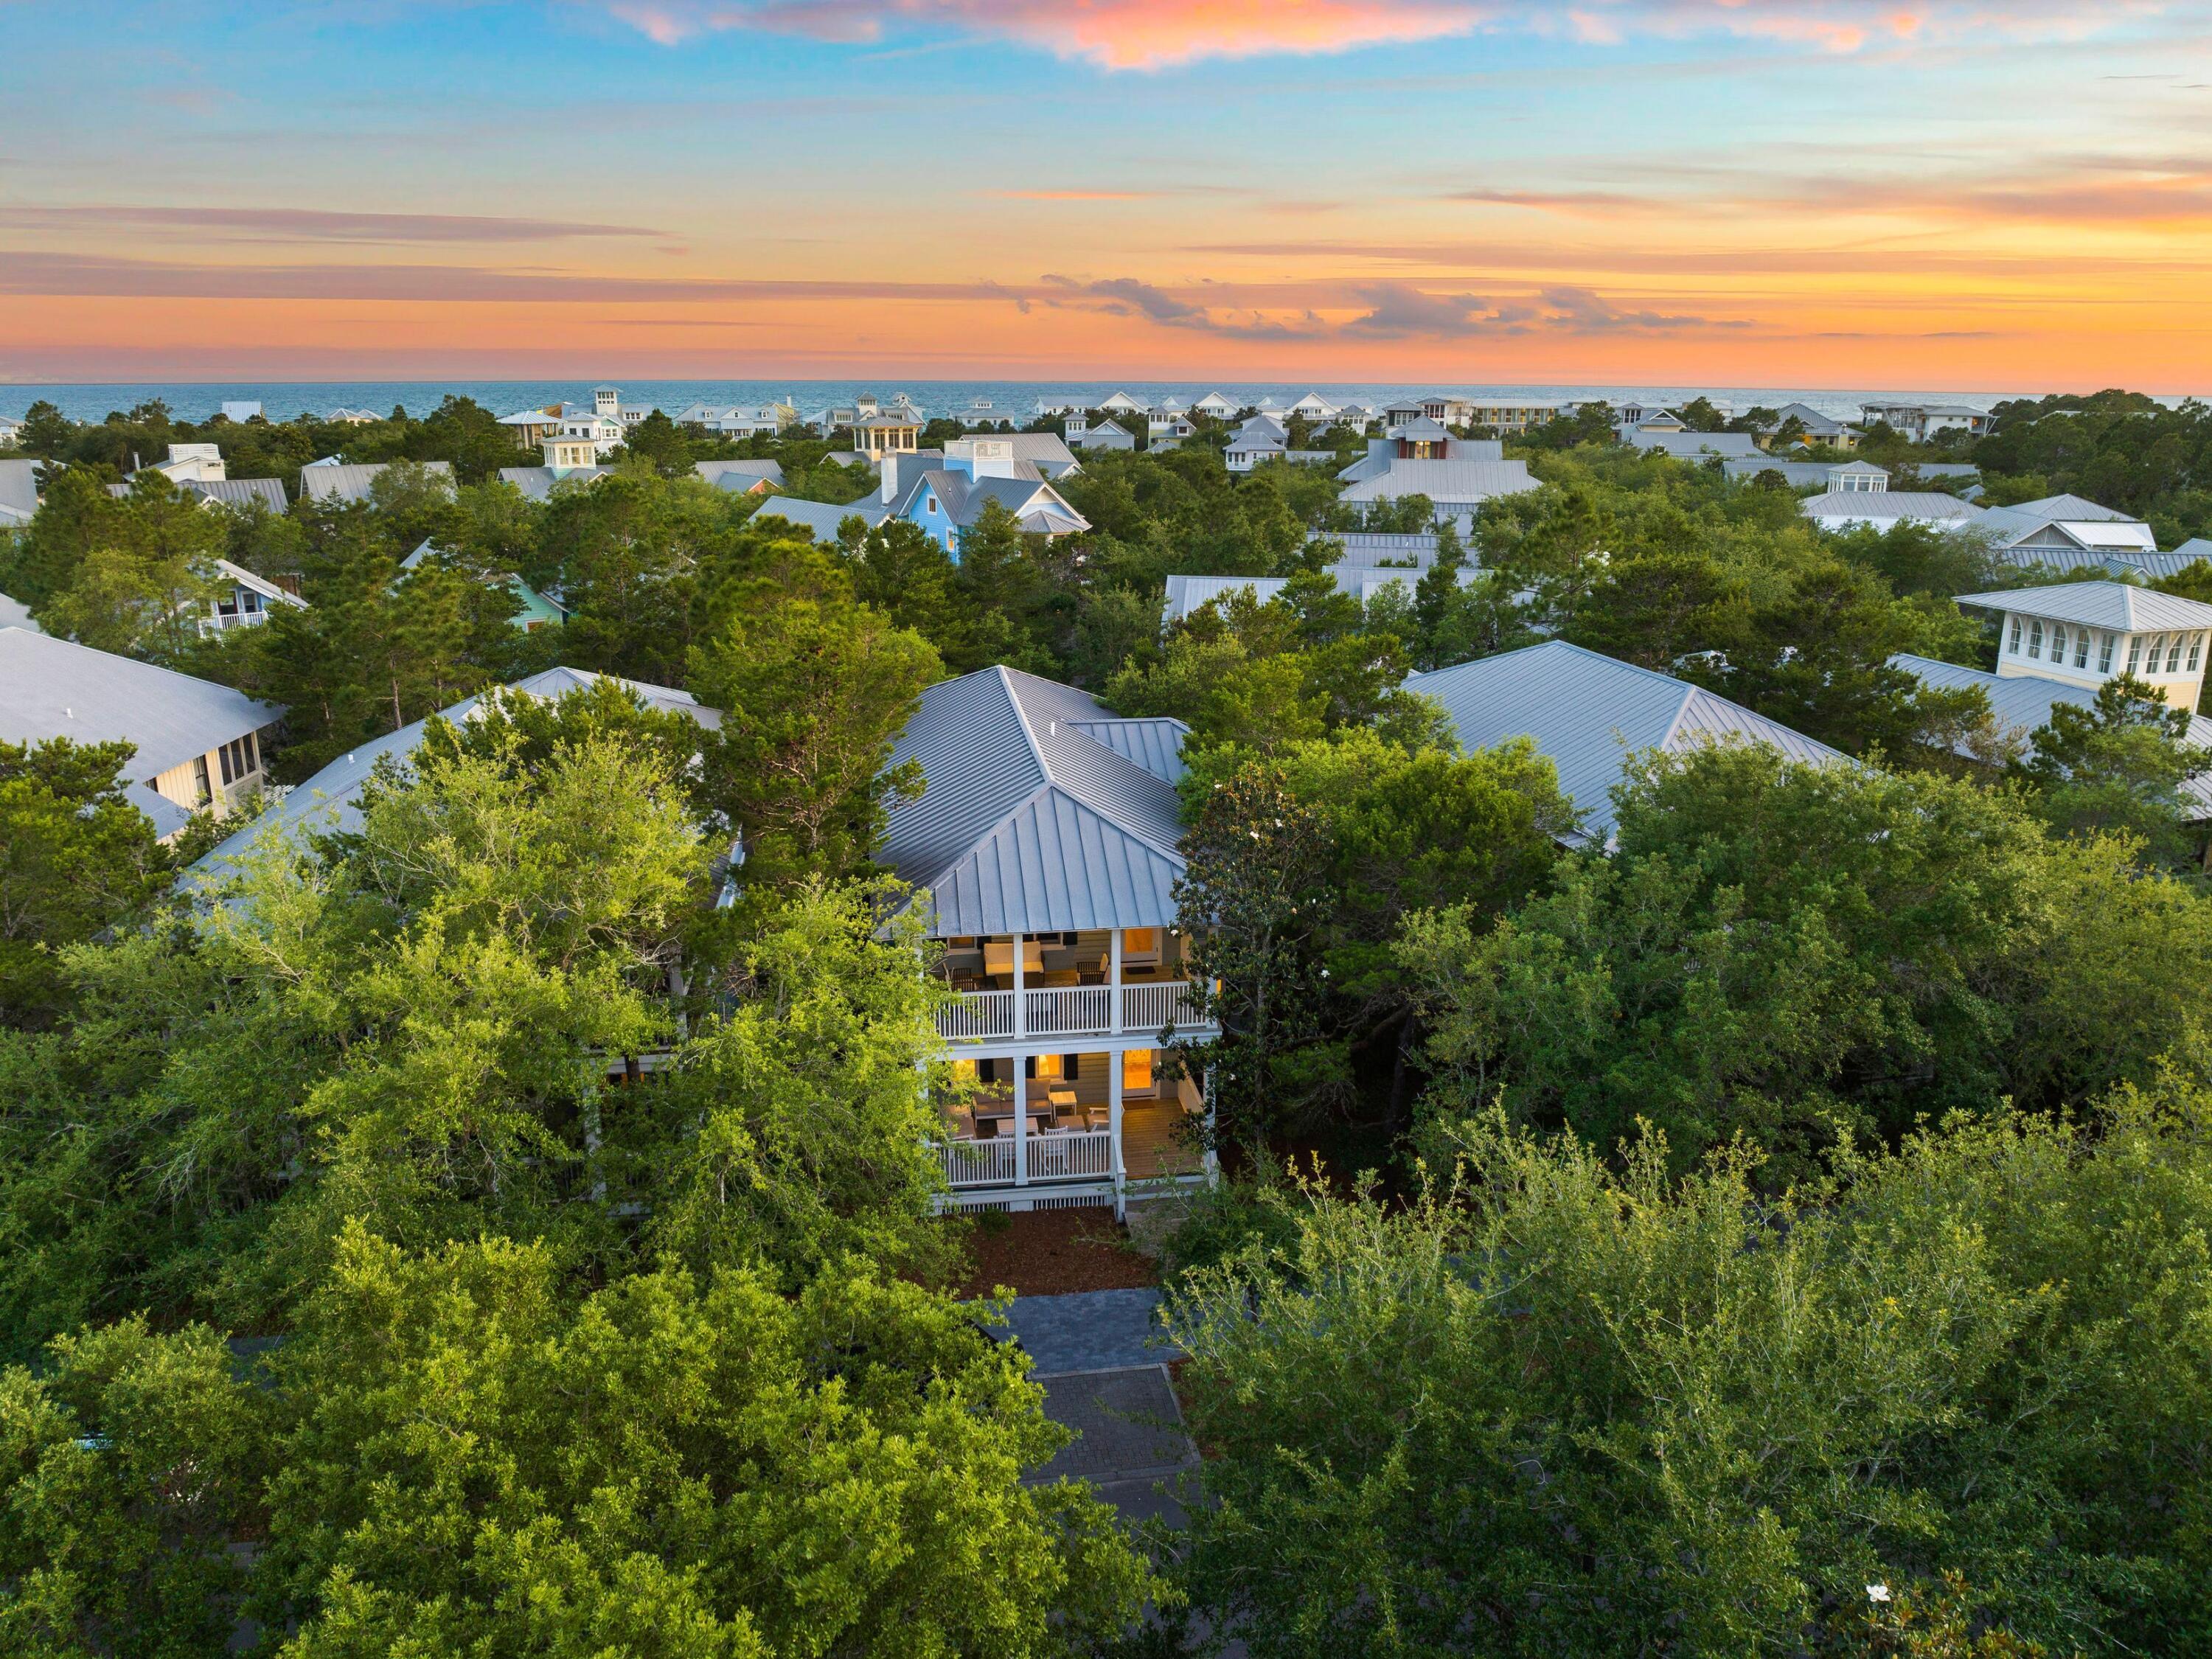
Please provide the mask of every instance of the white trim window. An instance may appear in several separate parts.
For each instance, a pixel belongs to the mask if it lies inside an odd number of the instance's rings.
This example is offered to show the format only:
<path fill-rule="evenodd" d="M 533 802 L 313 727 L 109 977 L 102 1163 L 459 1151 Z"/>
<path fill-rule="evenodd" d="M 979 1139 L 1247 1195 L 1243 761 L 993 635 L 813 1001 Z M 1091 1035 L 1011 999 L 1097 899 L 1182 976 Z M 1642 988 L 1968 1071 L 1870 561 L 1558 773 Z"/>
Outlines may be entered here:
<path fill-rule="evenodd" d="M 2177 634 L 2172 636 L 2167 653 L 2166 671 L 2169 675 L 2181 672 L 2180 665 L 2183 646 L 2183 636 Z"/>
<path fill-rule="evenodd" d="M 2138 674 L 2143 641 L 2142 636 L 2130 635 L 2129 639 L 2129 649 L 2124 672 L 2130 677 Z"/>
<path fill-rule="evenodd" d="M 2032 659 L 2040 659 L 2043 653 L 2044 637 L 2044 626 L 2041 619 L 2036 618 L 2031 621 L 2027 656 Z"/>
<path fill-rule="evenodd" d="M 2192 673 L 2197 672 L 2200 664 L 2202 647 L 2204 636 L 2201 633 L 2190 635 L 2186 669 Z"/>
<path fill-rule="evenodd" d="M 2075 648 L 2075 666 L 2078 669 L 2087 669 L 2091 641 L 2090 630 L 2084 627 L 2077 630 Z"/>
<path fill-rule="evenodd" d="M 2017 656 L 2022 653 L 2023 631 L 2023 618 L 2016 614 L 2011 619 L 2009 647 L 2010 653 Z"/>
<path fill-rule="evenodd" d="M 2106 632 L 2101 635 L 2100 653 L 2099 669 L 2100 673 L 2107 674 L 2111 673 L 2117 642 L 2117 636 L 2112 633 Z"/>
<path fill-rule="evenodd" d="M 2063 624 L 2054 624 L 2051 635 L 2051 660 L 2054 665 L 2064 665 L 2069 643 L 2069 631 Z"/>

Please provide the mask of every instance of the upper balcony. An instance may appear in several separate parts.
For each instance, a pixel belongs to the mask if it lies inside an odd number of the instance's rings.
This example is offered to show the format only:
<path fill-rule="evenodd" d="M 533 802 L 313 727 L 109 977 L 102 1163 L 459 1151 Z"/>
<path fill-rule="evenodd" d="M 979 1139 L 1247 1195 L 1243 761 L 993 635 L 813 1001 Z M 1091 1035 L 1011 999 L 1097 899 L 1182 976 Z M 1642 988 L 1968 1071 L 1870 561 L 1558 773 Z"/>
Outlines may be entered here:
<path fill-rule="evenodd" d="M 1185 975 L 1181 936 L 1164 928 L 951 939 L 946 941 L 940 971 L 959 996 L 937 1015 L 938 1031 L 949 1042 L 961 1044 L 1089 1036 L 1125 1036 L 1157 1040 L 1164 1030 L 1180 1036 L 1212 1030 L 1196 1008 L 1193 985 Z"/>

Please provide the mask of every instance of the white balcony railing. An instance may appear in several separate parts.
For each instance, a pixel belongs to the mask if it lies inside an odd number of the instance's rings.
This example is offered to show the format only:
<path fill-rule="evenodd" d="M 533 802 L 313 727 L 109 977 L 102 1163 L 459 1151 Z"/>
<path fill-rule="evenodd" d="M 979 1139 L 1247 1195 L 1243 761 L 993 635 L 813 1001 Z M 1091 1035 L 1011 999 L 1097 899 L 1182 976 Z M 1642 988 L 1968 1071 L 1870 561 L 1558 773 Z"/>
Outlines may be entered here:
<path fill-rule="evenodd" d="M 1121 1029 L 1125 1031 L 1156 1033 L 1170 1025 L 1179 1031 L 1200 1027 L 1204 1024 L 1191 998 L 1192 987 L 1187 981 L 1125 985 L 1121 991 Z"/>
<path fill-rule="evenodd" d="M 951 1042 L 1012 1036 L 1015 1034 L 1015 993 L 1009 991 L 963 993 L 955 1002 L 939 1009 L 936 1017 L 939 1033 Z"/>
<path fill-rule="evenodd" d="M 1188 981 L 1176 981 L 1123 985 L 1119 990 L 1117 1007 L 1115 988 L 1105 985 L 1027 989 L 1018 994 L 1022 1021 L 1016 1021 L 1018 993 L 1002 990 L 964 993 L 937 1014 L 937 1030 L 947 1041 L 964 1042 L 996 1039 L 1112 1035 L 1154 1036 L 1170 1024 L 1178 1031 L 1202 1029 L 1206 1023 L 1199 1017 Z"/>
<path fill-rule="evenodd" d="M 1030 1178 L 1034 1181 L 1067 1178 L 1109 1178 L 1114 1175 L 1112 1135 L 1110 1129 L 1048 1133 L 1030 1137 L 1026 1142 Z"/>
<path fill-rule="evenodd" d="M 1111 987 L 1098 986 L 1047 988 L 1024 991 L 1027 1034 L 1038 1036 L 1106 1034 L 1111 1031 L 1113 1006 Z"/>
<path fill-rule="evenodd" d="M 1016 1177 L 1015 1141 L 1010 1136 L 984 1140 L 957 1140 L 946 1143 L 943 1148 L 946 1184 L 954 1188 L 1014 1184 Z"/>

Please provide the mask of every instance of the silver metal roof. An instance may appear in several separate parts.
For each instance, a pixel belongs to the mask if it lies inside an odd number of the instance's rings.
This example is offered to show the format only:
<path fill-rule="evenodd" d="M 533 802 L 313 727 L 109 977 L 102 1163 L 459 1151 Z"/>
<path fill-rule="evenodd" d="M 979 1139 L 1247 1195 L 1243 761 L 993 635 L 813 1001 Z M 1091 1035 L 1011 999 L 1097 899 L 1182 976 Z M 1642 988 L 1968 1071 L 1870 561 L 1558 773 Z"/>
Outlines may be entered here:
<path fill-rule="evenodd" d="M 610 473 L 612 469 L 594 465 L 567 470 L 557 475 L 550 467 L 540 465 L 502 468 L 497 472 L 500 481 L 514 485 L 527 498 L 540 501 L 550 501 L 555 483 L 574 482 L 587 483 Z"/>
<path fill-rule="evenodd" d="M 2200 541 L 2163 553 L 2133 548 L 2018 545 L 1995 550 L 1995 558 L 2013 568 L 2073 573 L 2089 579 L 2135 577 L 2148 583 L 2174 576 L 2200 558 L 2212 558 L 2212 541 Z"/>
<path fill-rule="evenodd" d="M 1700 687 L 1556 640 L 1407 678 L 1406 687 L 1442 702 L 1464 748 L 1479 750 L 1526 735 L 1554 763 L 1561 786 L 1580 812 L 1584 840 L 1609 842 L 1616 817 L 1612 794 L 1633 753 L 1653 749 L 1675 754 L 1704 741 L 1741 739 L 1767 744 L 1795 760 L 1813 763 L 1842 762 L 1847 758 L 1829 747 Z"/>
<path fill-rule="evenodd" d="M 1388 499 L 1419 493 L 1438 503 L 1469 503 L 1534 490 L 1539 485 L 1522 460 L 1397 459 L 1387 472 L 1352 483 L 1340 497 L 1347 502 Z"/>
<path fill-rule="evenodd" d="M 764 479 L 779 487 L 785 482 L 785 476 L 781 463 L 772 459 L 722 459 L 695 462 L 695 471 L 700 477 L 723 489 L 748 488 Z M 729 482 L 733 477 L 741 480 L 741 483 L 734 485 Z"/>
<path fill-rule="evenodd" d="M 2060 703 L 2092 708 L 2097 700 L 2097 690 L 2031 675 L 2007 676 L 1907 653 L 1899 653 L 1889 659 L 1891 665 L 1906 670 L 1932 687 L 1953 690 L 1981 689 L 1998 724 L 2022 738 L 2049 724 L 2051 710 Z M 2193 820 L 2212 815 L 2212 777 L 2201 777 L 2184 785 L 2183 793 L 2191 804 L 2187 815 Z M 2197 749 L 2212 748 L 2212 720 L 2192 713 L 2185 743 Z"/>
<path fill-rule="evenodd" d="M 1170 624 L 1181 621 L 1219 598 L 1240 589 L 1249 589 L 1262 605 L 1278 597 L 1288 585 L 1289 578 L 1170 574 L 1164 579 L 1164 620 Z M 1424 573 L 1419 569 L 1346 563 L 1323 567 L 1339 590 L 1366 605 L 1388 586 L 1402 585 L 1410 600 Z M 1456 581 L 1461 587 L 1473 585 L 1481 573 L 1472 562 L 1457 572 Z"/>
<path fill-rule="evenodd" d="M 1645 451 L 1662 451 L 1675 458 L 1697 459 L 1710 456 L 1726 458 L 1751 458 L 1761 453 L 1753 435 L 1742 433 L 1645 430 L 1632 428 L 1623 434 L 1625 442 Z"/>
<path fill-rule="evenodd" d="M 258 501 L 270 510 L 280 514 L 288 510 L 289 503 L 280 480 L 270 478 L 179 481 L 179 489 L 207 501 L 234 507 L 245 507 Z"/>
<path fill-rule="evenodd" d="M 301 495 L 305 499 L 318 502 L 332 500 L 350 502 L 368 501 L 374 480 L 389 468 L 390 463 L 313 465 L 301 468 L 300 477 Z M 442 460 L 414 464 L 443 477 L 450 488 L 453 481 L 452 464 Z"/>
<path fill-rule="evenodd" d="M 38 475 L 41 463 L 34 459 L 0 459 L 0 522 L 27 522 L 39 507 Z"/>
<path fill-rule="evenodd" d="M 811 532 L 814 538 L 823 543 L 835 542 L 844 519 L 858 516 L 871 528 L 883 522 L 889 514 L 879 500 L 872 495 L 848 504 L 829 504 L 778 495 L 770 498 L 757 511 L 756 518 L 777 518 Z"/>
<path fill-rule="evenodd" d="M 64 736 L 79 743 L 128 740 L 137 747 L 130 775 L 143 781 L 277 720 L 284 710 L 226 686 L 21 628 L 0 629 L 0 740 L 25 744 Z"/>
<path fill-rule="evenodd" d="M 205 854 L 194 869 L 221 874 L 271 825 L 322 833 L 356 829 L 360 822 L 358 795 L 378 761 L 388 754 L 403 762 L 420 745 L 427 718 L 365 742 L 292 788 Z M 649 708 L 686 714 L 710 730 L 720 724 L 720 711 L 700 705 L 689 691 L 619 678 L 615 682 L 635 694 Z M 605 677 L 588 671 L 558 666 L 500 688 L 500 693 L 555 700 Z M 439 711 L 448 722 L 467 720 L 487 694 L 477 694 Z"/>
<path fill-rule="evenodd" d="M 1308 534 L 1306 544 L 1310 547 L 1318 541 L 1332 540 L 1340 544 L 1341 555 L 1336 564 L 1379 566 L 1388 562 L 1396 566 L 1408 561 L 1419 568 L 1425 568 L 1436 561 L 1439 538 L 1437 532 L 1316 532 Z M 1467 556 L 1470 563 L 1474 562 L 1472 552 Z"/>
<path fill-rule="evenodd" d="M 920 798 L 893 805 L 880 860 L 902 879 L 926 891 L 934 934 L 950 936 L 1168 925 L 1174 918 L 1173 882 L 1181 875 L 1179 800 L 1162 767 L 1129 757 L 1141 751 L 1156 764 L 1160 746 L 1181 740 L 1179 722 L 1119 720 L 1085 692 L 1000 666 L 931 686 L 897 743 L 892 763 L 919 763 L 926 784 Z"/>
<path fill-rule="evenodd" d="M 1914 519 L 1929 523 L 1978 520 L 1984 510 L 1964 500 L 1939 492 L 1882 490 L 1875 491 L 1831 491 L 1805 499 L 1800 509 L 1805 517 L 1875 520 Z"/>
<path fill-rule="evenodd" d="M 2212 627 L 2212 605 L 2121 582 L 2088 581 L 1957 596 L 1957 603 L 1963 607 L 1999 612 L 2008 612 L 2124 632 L 2205 629 Z"/>

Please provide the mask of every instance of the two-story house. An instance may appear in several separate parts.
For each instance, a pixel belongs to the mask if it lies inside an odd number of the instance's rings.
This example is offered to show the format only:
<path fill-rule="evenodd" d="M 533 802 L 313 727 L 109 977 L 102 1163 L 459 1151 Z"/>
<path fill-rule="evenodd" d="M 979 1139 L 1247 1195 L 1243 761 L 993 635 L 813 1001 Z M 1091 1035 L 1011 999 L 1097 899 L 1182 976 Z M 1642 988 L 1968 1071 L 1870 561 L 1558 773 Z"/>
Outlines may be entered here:
<path fill-rule="evenodd" d="M 987 505 L 995 501 L 1010 513 L 1023 532 L 1054 538 L 1089 529 L 1089 523 L 1046 481 L 1036 464 L 1018 459 L 1009 439 L 979 437 L 960 440 L 939 459 L 885 456 L 884 495 L 889 516 L 913 522 L 941 544 L 957 563 L 963 538 L 981 520 Z M 905 461 L 921 458 L 924 464 L 909 469 Z"/>
<path fill-rule="evenodd" d="M 2118 582 L 2091 581 L 1959 597 L 1960 605 L 1996 620 L 1998 662 L 1994 672 L 1909 654 L 1893 656 L 1891 665 L 1908 670 L 1931 687 L 1981 690 L 2002 733 L 2033 750 L 2033 733 L 2049 724 L 2052 711 L 2062 703 L 2089 708 L 2105 682 L 2125 672 L 2161 691 L 2169 707 L 2191 711 L 2185 743 L 2195 749 L 2212 750 L 2212 720 L 2197 713 L 2212 644 L 2212 605 Z M 2194 824 L 2212 821 L 2212 777 L 2201 776 L 2183 785 L 2183 817 Z"/>
<path fill-rule="evenodd" d="M 1206 1110 L 1200 1083 L 1169 1075 L 1168 1042 L 1212 1036 L 1194 1006 L 1174 889 L 1182 873 L 1177 790 L 1184 726 L 1173 720 L 1119 720 L 1082 691 L 1000 666 L 930 687 L 897 743 L 892 763 L 917 763 L 925 782 L 921 794 L 892 807 L 880 860 L 911 887 L 956 999 L 939 1017 L 946 1054 L 972 1090 L 946 1107 L 945 1175 L 956 1206 L 1021 1208 L 1125 1203 L 1133 1182 L 1203 1180 L 1209 1167 L 1188 1125 Z"/>

